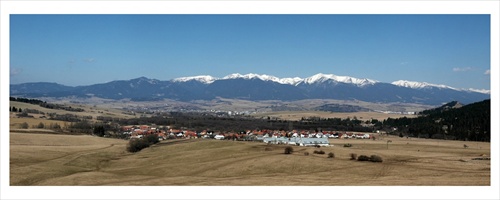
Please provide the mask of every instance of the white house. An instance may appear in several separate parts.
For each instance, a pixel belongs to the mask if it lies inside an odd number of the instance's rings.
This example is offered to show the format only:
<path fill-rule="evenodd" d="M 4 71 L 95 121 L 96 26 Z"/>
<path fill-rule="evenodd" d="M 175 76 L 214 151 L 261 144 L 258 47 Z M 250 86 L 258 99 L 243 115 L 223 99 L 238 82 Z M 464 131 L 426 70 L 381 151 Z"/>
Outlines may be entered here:
<path fill-rule="evenodd" d="M 225 138 L 223 135 L 217 135 L 213 137 L 215 138 L 213 139 L 222 140 Z"/>
<path fill-rule="evenodd" d="M 287 144 L 291 145 L 310 146 L 317 146 L 315 145 L 324 146 L 330 146 L 328 139 L 329 138 L 303 138 L 293 137 L 291 138 L 281 137 L 279 138 L 264 138 L 264 142 L 266 143 L 277 144 Z"/>

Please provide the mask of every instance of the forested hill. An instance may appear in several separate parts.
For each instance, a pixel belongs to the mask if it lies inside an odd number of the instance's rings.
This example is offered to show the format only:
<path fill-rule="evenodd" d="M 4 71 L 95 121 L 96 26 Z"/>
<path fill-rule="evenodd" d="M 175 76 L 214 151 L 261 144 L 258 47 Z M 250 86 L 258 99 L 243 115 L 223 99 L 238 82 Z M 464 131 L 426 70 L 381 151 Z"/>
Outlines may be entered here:
<path fill-rule="evenodd" d="M 406 135 L 412 137 L 434 138 L 441 139 L 467 140 L 472 141 L 490 141 L 491 127 L 491 122 L 490 99 L 462 106 L 449 106 L 452 105 L 456 105 L 457 102 L 453 102 L 440 107 L 441 108 L 432 109 L 421 112 L 421 116 L 414 118 L 401 118 L 395 119 L 389 118 L 384 121 L 384 125 L 398 128 L 395 132 L 400 134 L 400 136 Z"/>

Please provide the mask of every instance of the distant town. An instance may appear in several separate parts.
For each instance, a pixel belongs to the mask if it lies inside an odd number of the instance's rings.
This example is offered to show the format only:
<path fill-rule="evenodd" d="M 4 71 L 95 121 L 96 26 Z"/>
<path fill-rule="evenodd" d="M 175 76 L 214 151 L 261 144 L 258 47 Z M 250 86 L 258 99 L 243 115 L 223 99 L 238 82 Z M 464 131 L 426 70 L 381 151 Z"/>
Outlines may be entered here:
<path fill-rule="evenodd" d="M 286 144 L 304 146 L 313 146 L 318 145 L 322 146 L 329 145 L 328 139 L 375 139 L 375 136 L 369 133 L 362 133 L 331 131 L 324 131 L 312 132 L 304 130 L 295 130 L 291 131 L 277 130 L 249 130 L 242 132 L 229 132 L 223 133 L 219 131 L 209 131 L 205 130 L 198 132 L 191 130 L 174 129 L 169 126 L 130 125 L 121 127 L 121 133 L 131 139 L 137 138 L 138 139 L 148 135 L 156 135 L 159 140 L 176 139 L 210 139 L 223 140 L 246 141 L 259 141 L 274 144 Z"/>

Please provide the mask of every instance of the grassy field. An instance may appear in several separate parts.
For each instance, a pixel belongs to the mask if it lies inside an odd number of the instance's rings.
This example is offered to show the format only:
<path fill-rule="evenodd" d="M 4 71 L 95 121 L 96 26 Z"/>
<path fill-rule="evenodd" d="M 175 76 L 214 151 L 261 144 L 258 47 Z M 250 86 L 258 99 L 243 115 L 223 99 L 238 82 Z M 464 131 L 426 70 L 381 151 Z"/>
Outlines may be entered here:
<path fill-rule="evenodd" d="M 151 147 L 134 154 L 125 151 L 127 142 L 123 140 L 85 136 L 79 136 L 10 132 L 10 185 L 50 185 L 54 186 L 75 185 L 132 185 L 163 186 L 167 185 L 186 186 L 251 186 L 256 185 L 291 186 L 295 185 L 310 186 L 418 186 L 422 185 L 435 186 L 486 186 L 490 185 L 490 160 L 472 160 L 476 158 L 490 158 L 490 143 L 434 140 L 428 139 L 409 139 L 382 135 L 378 140 L 333 139 L 329 141 L 335 146 L 319 148 L 326 152 L 323 156 L 312 152 L 318 148 L 294 146 L 294 154 L 283 154 L 285 145 L 268 145 L 258 142 L 246 142 L 207 140 L 173 140 L 163 141 Z M 350 153 L 361 155 L 380 155 L 383 159 L 383 163 L 363 162 L 350 160 Z M 328 152 L 333 152 L 336 158 L 327 158 Z M 352 147 L 342 147 L 346 143 L 351 143 Z M 470 146 L 466 150 L 464 144 Z M 388 145 L 387 140 L 393 141 Z"/>
<path fill-rule="evenodd" d="M 33 114 L 34 116 L 34 118 L 24 118 L 10 117 L 9 120 L 10 129 L 17 129 L 21 128 L 21 124 L 26 122 L 28 124 L 29 128 L 39 125 L 39 123 L 43 123 L 45 126 L 49 126 L 51 124 L 58 124 L 63 128 L 64 128 L 71 123 L 69 122 L 62 121 L 56 120 L 51 120 L 40 118 L 35 114 Z"/>
<path fill-rule="evenodd" d="M 73 112 L 64 110 L 54 109 L 50 109 L 46 108 L 36 105 L 20 102 L 10 101 L 10 106 L 23 109 L 27 108 L 31 109 L 35 109 L 45 113 L 55 113 L 61 115 L 66 114 L 70 114 L 80 116 L 92 116 L 95 121 L 97 116 L 109 117 L 126 118 L 133 118 L 134 116 L 128 114 L 124 114 L 123 110 L 111 108 L 94 106 L 82 104 L 66 103 L 60 103 L 63 105 L 68 105 L 74 108 L 81 108 L 86 111 L 80 112 Z M 32 115 L 37 116 L 39 115 L 29 114 Z"/>

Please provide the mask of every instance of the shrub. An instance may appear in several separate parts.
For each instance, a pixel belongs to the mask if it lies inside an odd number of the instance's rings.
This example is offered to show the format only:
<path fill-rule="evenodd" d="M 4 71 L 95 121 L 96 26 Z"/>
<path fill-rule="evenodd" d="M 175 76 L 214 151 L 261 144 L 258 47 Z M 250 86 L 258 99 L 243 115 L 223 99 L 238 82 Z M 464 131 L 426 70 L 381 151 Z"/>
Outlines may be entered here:
<path fill-rule="evenodd" d="M 265 151 L 272 151 L 273 149 L 269 147 L 267 147 L 266 146 Z"/>
<path fill-rule="evenodd" d="M 149 134 L 151 135 L 147 135 L 142 139 L 144 140 L 151 145 L 154 144 L 158 143 L 159 142 L 158 135 L 156 134 Z"/>
<path fill-rule="evenodd" d="M 344 144 L 343 147 L 352 147 L 352 144 L 348 143 L 346 144 Z"/>
<path fill-rule="evenodd" d="M 155 134 L 150 134 L 152 135 L 147 135 L 142 138 L 144 139 L 131 139 L 127 147 L 127 151 L 132 152 L 137 152 L 141 150 L 159 142 L 158 136 Z"/>
<path fill-rule="evenodd" d="M 335 154 L 331 152 L 328 154 L 328 158 L 335 158 Z"/>
<path fill-rule="evenodd" d="M 309 155 L 309 152 L 304 152 L 304 155 L 307 156 Z"/>
<path fill-rule="evenodd" d="M 356 159 L 359 161 L 366 161 L 377 162 L 381 162 L 383 161 L 381 157 L 377 155 L 372 155 L 369 157 L 365 155 L 361 155 Z"/>
<path fill-rule="evenodd" d="M 146 140 L 140 139 L 131 139 L 127 147 L 127 151 L 132 152 L 137 152 L 141 150 L 150 146 L 150 145 Z"/>
<path fill-rule="evenodd" d="M 356 159 L 359 161 L 370 161 L 370 157 L 369 157 L 365 155 L 361 155 Z"/>
<path fill-rule="evenodd" d="M 312 153 L 319 154 L 324 154 L 326 153 L 322 150 L 316 150 Z"/>
<path fill-rule="evenodd" d="M 284 153 L 287 154 L 292 154 L 293 152 L 293 148 L 291 146 L 287 146 L 285 149 Z"/>
<path fill-rule="evenodd" d="M 352 153 L 350 154 L 351 160 L 356 160 L 357 158 L 357 154 Z"/>
<path fill-rule="evenodd" d="M 61 129 L 61 127 L 58 123 L 52 124 L 54 123 L 50 123 L 49 128 L 52 129 Z"/>
<path fill-rule="evenodd" d="M 24 122 L 19 125 L 21 127 L 19 128 L 26 129 L 29 127 L 29 126 L 27 122 Z"/>
<path fill-rule="evenodd" d="M 375 162 L 382 162 L 383 161 L 381 157 L 377 155 L 371 155 L 370 160 L 370 161 Z"/>
<path fill-rule="evenodd" d="M 100 137 L 104 137 L 104 136 L 106 132 L 106 130 L 103 125 L 96 125 L 94 128 L 93 133 L 98 136 Z"/>

